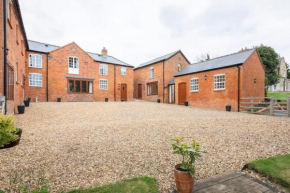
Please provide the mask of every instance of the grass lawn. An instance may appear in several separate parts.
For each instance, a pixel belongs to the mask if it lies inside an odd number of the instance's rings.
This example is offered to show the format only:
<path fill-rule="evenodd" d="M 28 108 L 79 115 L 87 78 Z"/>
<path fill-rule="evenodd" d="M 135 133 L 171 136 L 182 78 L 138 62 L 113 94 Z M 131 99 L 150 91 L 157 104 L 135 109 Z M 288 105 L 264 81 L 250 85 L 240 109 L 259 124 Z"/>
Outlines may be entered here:
<path fill-rule="evenodd" d="M 284 187 L 290 192 L 290 154 L 285 155 L 277 156 L 266 159 L 257 160 L 249 163 L 248 165 L 249 169 L 251 169 L 265 176 L 271 181 L 278 184 L 283 186 Z"/>
<path fill-rule="evenodd" d="M 290 93 L 280 92 L 278 93 L 267 93 L 267 97 L 281 98 L 285 98 L 290 97 Z"/>
<path fill-rule="evenodd" d="M 139 177 L 141 178 L 136 178 L 128 179 L 116 184 L 111 184 L 99 187 L 92 188 L 90 189 L 86 189 L 82 190 L 82 189 L 70 191 L 67 193 L 158 193 L 158 187 L 155 179 L 148 177 Z"/>

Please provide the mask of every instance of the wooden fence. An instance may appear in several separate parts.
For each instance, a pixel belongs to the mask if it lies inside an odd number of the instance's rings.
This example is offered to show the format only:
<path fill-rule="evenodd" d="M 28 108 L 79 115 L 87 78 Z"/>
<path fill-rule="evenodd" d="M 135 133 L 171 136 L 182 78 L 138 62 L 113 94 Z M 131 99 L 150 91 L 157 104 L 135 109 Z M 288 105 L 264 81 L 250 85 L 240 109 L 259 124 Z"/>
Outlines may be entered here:
<path fill-rule="evenodd" d="M 255 114 L 269 115 L 272 116 L 285 116 L 290 117 L 290 97 L 286 98 L 282 98 L 264 97 L 247 97 L 245 98 L 240 98 L 240 111 L 243 112 Z"/>

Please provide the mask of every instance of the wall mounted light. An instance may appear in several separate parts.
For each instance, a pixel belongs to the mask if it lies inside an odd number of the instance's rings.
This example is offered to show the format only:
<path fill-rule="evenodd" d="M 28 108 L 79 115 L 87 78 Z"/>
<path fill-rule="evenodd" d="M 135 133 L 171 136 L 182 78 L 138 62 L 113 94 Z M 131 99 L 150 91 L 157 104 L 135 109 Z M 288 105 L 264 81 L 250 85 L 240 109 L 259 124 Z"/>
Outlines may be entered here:
<path fill-rule="evenodd" d="M 207 75 L 206 76 L 205 74 L 204 79 L 207 80 Z"/>
<path fill-rule="evenodd" d="M 255 79 L 254 77 L 254 83 L 258 82 L 257 81 L 256 77 Z"/>
<path fill-rule="evenodd" d="M 6 55 L 8 55 L 9 49 L 7 47 L 6 51 Z"/>

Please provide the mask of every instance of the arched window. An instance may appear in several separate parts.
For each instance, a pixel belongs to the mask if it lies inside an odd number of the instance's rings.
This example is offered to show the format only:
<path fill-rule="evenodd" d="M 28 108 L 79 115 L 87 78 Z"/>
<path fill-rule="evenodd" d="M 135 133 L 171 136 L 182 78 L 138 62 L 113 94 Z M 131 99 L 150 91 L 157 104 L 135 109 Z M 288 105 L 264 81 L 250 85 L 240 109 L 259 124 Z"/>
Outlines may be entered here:
<path fill-rule="evenodd" d="M 182 68 L 181 64 L 178 64 L 178 69 L 177 67 L 178 71 L 179 73 L 182 69 Z"/>

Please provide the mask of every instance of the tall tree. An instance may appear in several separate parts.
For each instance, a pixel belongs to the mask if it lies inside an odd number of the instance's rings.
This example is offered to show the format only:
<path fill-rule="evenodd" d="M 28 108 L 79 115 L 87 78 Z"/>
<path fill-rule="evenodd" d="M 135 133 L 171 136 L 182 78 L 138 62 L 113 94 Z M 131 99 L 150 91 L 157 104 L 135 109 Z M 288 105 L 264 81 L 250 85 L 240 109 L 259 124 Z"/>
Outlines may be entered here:
<path fill-rule="evenodd" d="M 272 47 L 266 46 L 265 46 L 261 44 L 257 49 L 258 51 L 264 66 L 266 71 L 266 85 L 267 87 L 278 83 L 280 77 L 277 70 L 279 63 L 279 56 Z"/>

